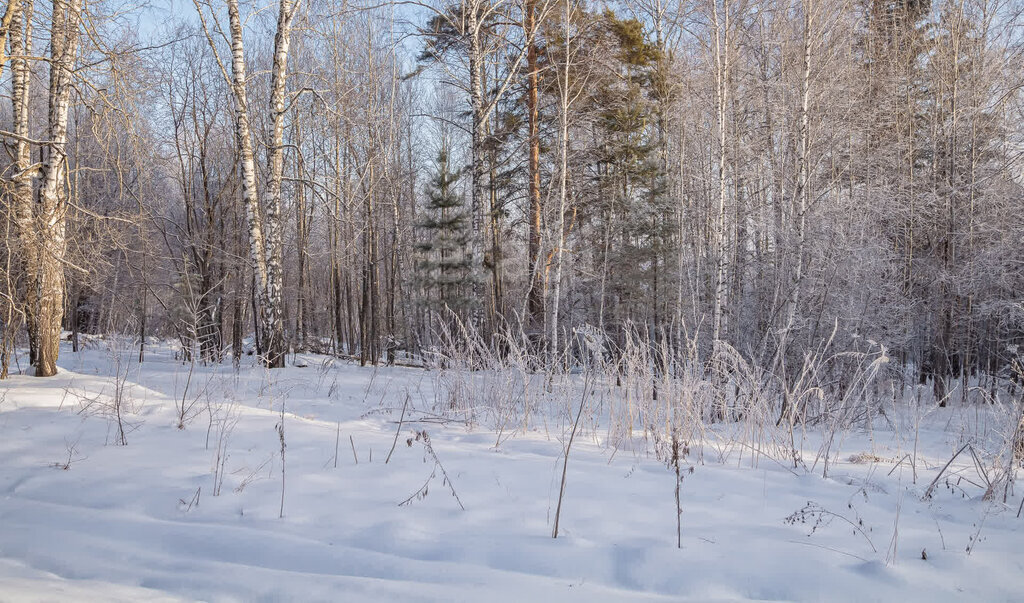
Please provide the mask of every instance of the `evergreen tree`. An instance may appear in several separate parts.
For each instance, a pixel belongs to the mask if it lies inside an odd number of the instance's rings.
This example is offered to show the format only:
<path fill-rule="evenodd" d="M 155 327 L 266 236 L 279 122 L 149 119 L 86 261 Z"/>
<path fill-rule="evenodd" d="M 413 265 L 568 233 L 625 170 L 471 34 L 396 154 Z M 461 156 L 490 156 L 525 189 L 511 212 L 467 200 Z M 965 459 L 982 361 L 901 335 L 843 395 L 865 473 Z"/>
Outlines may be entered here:
<path fill-rule="evenodd" d="M 596 203 L 590 210 L 603 240 L 595 249 L 607 286 L 600 304 L 619 320 L 646 322 L 657 319 L 659 300 L 659 269 L 662 265 L 669 225 L 665 218 L 672 211 L 666 191 L 664 174 L 658 152 L 657 114 L 659 101 L 653 87 L 660 52 L 656 45 L 649 42 L 643 24 L 634 19 L 622 19 L 606 10 L 594 34 L 598 37 L 595 46 L 602 49 L 600 59 L 605 68 L 595 80 L 591 102 L 597 143 L 592 156 L 597 193 Z"/>
<path fill-rule="evenodd" d="M 469 251 L 471 239 L 469 219 L 462 196 L 455 187 L 461 175 L 451 169 L 448 147 L 443 145 L 436 160 L 436 171 L 427 190 L 426 216 L 419 225 L 424 231 L 423 239 L 416 247 L 422 254 L 417 264 L 421 281 L 428 298 L 426 303 L 442 312 L 447 308 L 461 316 L 470 303 L 473 268 Z"/>

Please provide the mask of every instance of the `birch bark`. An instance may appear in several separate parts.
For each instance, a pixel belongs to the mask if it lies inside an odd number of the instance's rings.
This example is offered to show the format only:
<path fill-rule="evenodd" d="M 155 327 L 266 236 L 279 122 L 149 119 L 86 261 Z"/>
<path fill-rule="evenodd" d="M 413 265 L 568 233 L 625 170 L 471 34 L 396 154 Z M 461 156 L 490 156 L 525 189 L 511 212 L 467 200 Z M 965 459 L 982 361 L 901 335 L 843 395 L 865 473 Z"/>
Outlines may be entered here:
<path fill-rule="evenodd" d="M 283 367 L 287 347 L 284 335 L 283 302 L 283 252 L 281 202 L 281 187 L 283 175 L 284 153 L 283 137 L 287 95 L 287 62 L 290 45 L 292 26 L 299 0 L 280 0 L 274 48 L 271 85 L 271 134 L 267 151 L 268 170 L 267 189 L 265 208 L 266 234 L 265 247 L 266 277 L 264 282 L 265 302 L 266 364 L 272 368 Z"/>
<path fill-rule="evenodd" d="M 728 102 L 729 58 L 729 0 L 723 0 L 723 15 L 720 16 L 717 0 L 712 0 L 712 8 L 715 32 L 714 53 L 716 84 L 717 125 L 719 134 L 717 177 L 719 188 L 717 213 L 715 223 L 715 235 L 717 255 L 716 277 L 713 304 L 713 338 L 714 352 L 717 353 L 724 334 L 724 310 L 726 303 L 726 285 L 729 271 L 728 260 L 727 208 L 728 183 L 726 177 L 727 148 L 726 139 L 726 109 Z"/>
<path fill-rule="evenodd" d="M 19 252 L 19 267 L 27 283 L 25 305 L 26 320 L 29 339 L 30 363 L 35 364 L 37 348 L 36 313 L 36 290 L 35 286 L 38 264 L 33 215 L 33 189 L 31 167 L 31 148 L 28 140 L 29 134 L 30 112 L 29 96 L 31 73 L 27 57 L 32 52 L 32 1 L 22 3 L 11 21 L 9 31 L 12 79 L 12 113 L 14 134 L 18 137 L 15 141 L 15 171 L 12 201 L 12 212 L 18 238 Z"/>
<path fill-rule="evenodd" d="M 42 181 L 38 213 L 35 217 L 38 251 L 38 272 L 35 276 L 37 348 L 36 376 L 51 376 L 55 374 L 64 308 L 66 233 L 67 192 L 65 188 L 67 164 L 66 150 L 68 123 L 68 113 L 72 88 L 71 79 L 77 57 L 81 0 L 54 0 L 52 14 L 50 84 L 48 103 L 48 154 L 42 166 Z"/>
<path fill-rule="evenodd" d="M 257 186 L 256 165 L 247 93 L 247 79 L 243 37 L 243 27 L 238 0 L 227 0 L 231 49 L 231 75 L 221 63 L 222 72 L 230 85 L 235 103 L 235 133 L 242 178 L 242 194 L 249 237 L 249 252 L 254 271 L 256 316 L 259 351 L 269 368 L 283 367 L 287 344 L 284 336 L 283 297 L 283 254 L 281 202 L 281 184 L 283 176 L 284 152 L 283 135 L 287 96 L 287 61 L 293 22 L 300 0 L 280 0 L 271 73 L 271 123 L 267 153 L 267 175 L 265 202 L 262 209 Z M 207 26 L 205 14 L 199 0 L 194 0 L 207 40 L 216 56 L 216 46 Z"/>

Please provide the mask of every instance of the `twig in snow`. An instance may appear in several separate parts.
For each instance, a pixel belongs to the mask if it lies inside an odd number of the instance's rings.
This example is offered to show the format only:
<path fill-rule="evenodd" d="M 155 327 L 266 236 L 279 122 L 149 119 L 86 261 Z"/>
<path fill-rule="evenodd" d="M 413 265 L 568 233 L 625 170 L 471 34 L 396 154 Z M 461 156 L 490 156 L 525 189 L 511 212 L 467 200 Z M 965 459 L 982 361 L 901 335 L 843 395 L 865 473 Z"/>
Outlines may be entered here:
<path fill-rule="evenodd" d="M 792 540 L 788 540 L 789 543 L 811 546 L 823 549 L 855 558 L 866 563 L 868 560 L 858 555 L 816 543 Z"/>
<path fill-rule="evenodd" d="M 967 443 L 957 451 L 940 471 L 928 487 L 923 497 L 925 499 L 931 498 L 932 492 L 942 476 L 956 458 L 966 449 L 971 445 Z"/>
<path fill-rule="evenodd" d="M 391 449 L 386 457 L 385 464 L 388 464 L 396 446 L 398 437 L 403 423 L 405 413 L 410 399 L 407 391 L 400 418 Z"/>
<path fill-rule="evenodd" d="M 814 522 L 808 535 L 809 536 L 815 532 L 818 528 L 831 522 L 832 519 L 837 518 L 848 524 L 867 541 L 873 552 L 877 553 L 877 549 L 864 529 L 862 520 L 859 517 L 857 522 L 852 521 L 844 516 L 826 509 L 819 504 L 810 500 L 804 507 L 796 511 L 785 519 L 787 524 L 806 523 L 808 518 L 814 518 Z"/>
<path fill-rule="evenodd" d="M 282 484 L 279 518 L 283 518 L 283 513 L 285 497 L 285 454 L 286 448 L 284 422 L 285 416 L 284 404 L 282 401 L 280 420 L 276 427 L 279 437 L 282 466 L 281 472 Z"/>
<path fill-rule="evenodd" d="M 179 499 L 179 503 L 183 506 L 186 506 L 185 511 L 186 513 L 190 511 L 193 506 L 198 507 L 199 503 L 200 495 L 201 491 L 201 487 L 199 487 L 194 495 L 188 503 L 183 499 Z"/>
<path fill-rule="evenodd" d="M 677 548 L 681 549 L 681 517 L 682 513 L 680 495 L 681 486 L 683 478 L 680 467 L 680 461 L 681 457 L 689 453 L 689 448 L 681 443 L 677 432 L 674 428 L 671 435 L 671 456 L 668 463 L 670 468 L 674 470 L 675 478 L 675 499 L 676 513 L 677 535 Z M 691 466 L 689 470 L 692 474 L 694 468 Z"/>
<path fill-rule="evenodd" d="M 340 433 L 340 422 L 337 422 L 336 429 L 336 439 L 334 461 L 334 468 L 337 468 L 339 447 Z"/>
<path fill-rule="evenodd" d="M 564 454 L 563 468 L 559 496 L 552 535 L 557 540 L 559 528 L 560 515 L 566 484 L 567 465 L 571 448 L 576 434 L 588 393 L 588 389 L 590 374 L 587 372 L 584 382 L 583 393 L 581 400 Z"/>
<path fill-rule="evenodd" d="M 427 496 L 429 484 L 432 479 L 436 477 L 437 470 L 440 469 L 442 476 L 442 481 L 443 485 L 447 486 L 451 494 L 456 500 L 461 509 L 465 512 L 465 508 L 455 490 L 454 485 L 433 448 L 430 438 L 425 430 L 416 432 L 415 441 L 421 442 L 424 447 L 425 453 L 433 460 L 434 464 L 431 472 L 427 479 L 419 489 L 397 506 L 404 506 L 409 505 L 414 500 L 421 500 Z M 415 438 L 407 438 L 407 445 L 411 447 Z"/>
<path fill-rule="evenodd" d="M 894 471 L 902 465 L 904 461 L 908 460 L 911 456 L 910 453 L 907 453 L 899 460 L 887 474 L 887 476 L 891 476 Z"/>
<path fill-rule="evenodd" d="M 987 519 L 992 510 L 993 505 L 989 504 L 980 520 L 976 525 L 976 529 L 969 539 L 969 542 L 966 548 L 967 555 L 970 556 L 976 546 L 980 541 L 980 534 Z"/>

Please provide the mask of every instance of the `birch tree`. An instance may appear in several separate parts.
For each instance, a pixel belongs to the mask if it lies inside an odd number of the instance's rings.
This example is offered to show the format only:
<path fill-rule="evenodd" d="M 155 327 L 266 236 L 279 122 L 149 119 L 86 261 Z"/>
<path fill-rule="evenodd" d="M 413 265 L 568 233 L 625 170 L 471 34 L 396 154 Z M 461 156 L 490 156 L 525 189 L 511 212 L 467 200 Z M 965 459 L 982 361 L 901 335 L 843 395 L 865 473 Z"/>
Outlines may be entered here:
<path fill-rule="evenodd" d="M 567 236 L 566 220 L 570 202 L 569 180 L 570 125 L 572 105 L 583 95 L 587 85 L 587 71 L 580 63 L 582 38 L 573 26 L 586 28 L 588 23 L 578 24 L 585 17 L 579 14 L 578 4 L 573 0 L 566 0 L 563 4 L 561 39 L 562 44 L 560 65 L 557 57 L 554 62 L 558 103 L 558 186 L 557 191 L 558 209 L 555 227 L 554 272 L 552 283 L 549 347 L 551 359 L 557 358 L 560 350 L 559 337 L 559 315 L 561 306 L 564 259 Z"/>
<path fill-rule="evenodd" d="M 231 87 L 235 106 L 235 131 L 242 177 L 242 196 L 249 232 L 249 251 L 256 282 L 256 297 L 259 316 L 259 334 L 262 338 L 261 353 L 267 366 L 271 368 L 283 367 L 287 344 L 284 333 L 283 300 L 283 238 L 281 200 L 281 187 L 284 165 L 284 137 L 285 115 L 288 107 L 287 66 L 292 26 L 300 0 L 281 0 L 278 4 L 277 25 L 273 48 L 270 90 L 270 131 L 268 136 L 266 193 L 263 206 L 260 201 L 248 98 L 243 25 L 238 0 L 226 0 L 229 23 L 231 58 L 230 75 L 219 55 L 213 32 L 224 35 L 215 11 L 205 9 L 199 0 L 194 0 L 208 42 L 217 59 L 222 75 Z"/>
<path fill-rule="evenodd" d="M 732 38 L 730 25 L 731 11 L 731 1 L 725 0 L 711 0 L 711 9 L 713 29 L 712 53 L 714 70 L 716 124 L 717 130 L 717 171 L 718 197 L 714 228 L 716 263 L 714 286 L 712 318 L 712 338 L 714 353 L 718 353 L 720 343 L 726 335 L 725 315 L 728 289 L 729 263 L 727 211 L 729 189 L 727 162 L 727 109 L 729 101 L 730 67 Z"/>
<path fill-rule="evenodd" d="M 24 305 L 29 347 L 29 362 L 34 366 L 37 356 L 36 301 L 38 296 L 37 289 L 34 285 L 37 279 L 38 263 L 34 214 L 32 151 L 30 135 L 30 99 L 31 69 L 29 57 L 32 53 L 32 28 L 33 6 L 31 0 L 19 3 L 14 1 L 9 3 L 8 8 L 16 6 L 8 31 L 10 51 L 12 56 L 12 114 L 13 120 L 14 170 L 11 197 L 12 214 L 19 243 L 16 253 L 18 257 L 16 263 L 26 283 Z"/>
<path fill-rule="evenodd" d="M 39 268 L 29 277 L 27 286 L 34 289 L 34 324 L 37 351 L 35 375 L 44 377 L 55 375 L 64 309 L 65 270 L 67 201 L 66 195 L 68 115 L 72 91 L 72 78 L 78 53 L 81 12 L 81 0 L 55 0 L 52 9 L 50 40 L 50 74 L 48 103 L 46 155 L 41 166 L 40 200 L 33 221 L 37 256 L 33 260 Z"/>

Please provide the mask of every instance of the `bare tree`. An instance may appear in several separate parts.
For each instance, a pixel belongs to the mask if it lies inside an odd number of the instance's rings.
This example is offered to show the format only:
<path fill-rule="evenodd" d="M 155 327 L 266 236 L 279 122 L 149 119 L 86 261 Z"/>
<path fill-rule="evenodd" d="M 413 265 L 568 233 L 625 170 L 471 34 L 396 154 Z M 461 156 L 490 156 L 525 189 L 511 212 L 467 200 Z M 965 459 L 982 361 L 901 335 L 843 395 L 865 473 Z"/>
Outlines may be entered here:
<path fill-rule="evenodd" d="M 283 233 L 281 203 L 281 187 L 284 165 L 284 146 L 283 141 L 285 118 L 289 103 L 287 87 L 287 64 L 292 26 L 300 0 L 279 0 L 277 26 L 274 42 L 270 90 L 270 108 L 271 120 L 267 157 L 266 195 L 262 207 L 259 199 L 248 97 L 243 27 L 238 0 L 226 0 L 229 22 L 231 57 L 231 76 L 222 62 L 212 30 L 224 35 L 215 11 L 205 9 L 200 0 L 193 0 L 209 44 L 216 57 L 223 76 L 231 87 L 235 103 L 235 128 L 242 175 L 242 195 L 248 224 L 250 253 L 256 276 L 256 292 L 262 348 L 261 352 L 268 367 L 275 368 L 284 366 L 287 343 L 284 334 L 283 299 Z"/>

